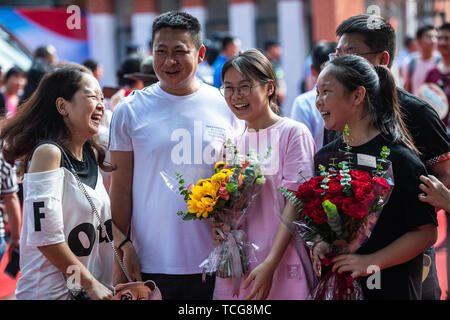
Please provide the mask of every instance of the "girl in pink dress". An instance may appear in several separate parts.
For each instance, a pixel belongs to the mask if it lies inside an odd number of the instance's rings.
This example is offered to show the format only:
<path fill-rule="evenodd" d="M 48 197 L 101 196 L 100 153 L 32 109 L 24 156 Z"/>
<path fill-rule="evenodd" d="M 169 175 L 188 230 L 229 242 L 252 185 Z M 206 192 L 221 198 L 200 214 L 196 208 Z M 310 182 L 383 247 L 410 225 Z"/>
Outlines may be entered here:
<path fill-rule="evenodd" d="M 316 279 L 314 275 L 308 251 L 302 243 L 296 243 L 284 223 L 280 221 L 280 217 L 291 205 L 276 188 L 280 186 L 295 191 L 303 181 L 299 172 L 307 179 L 313 175 L 313 159 L 315 152 L 315 145 L 311 133 L 304 125 L 288 118 L 282 118 L 277 114 L 275 76 L 271 63 L 260 51 L 252 49 L 237 54 L 226 62 L 222 71 L 222 85 L 220 89 L 229 107 L 236 116 L 246 122 L 246 130 L 236 137 L 235 142 L 241 155 L 253 150 L 264 156 L 269 145 L 272 150 L 264 171 L 266 182 L 249 209 L 245 229 L 247 233 L 247 241 L 255 247 L 256 262 L 251 263 L 249 273 L 242 278 L 239 297 L 232 297 L 233 279 L 216 277 L 214 299 L 269 299 L 273 300 L 306 299 L 314 287 Z M 212 226 L 221 226 L 219 222 Z"/>

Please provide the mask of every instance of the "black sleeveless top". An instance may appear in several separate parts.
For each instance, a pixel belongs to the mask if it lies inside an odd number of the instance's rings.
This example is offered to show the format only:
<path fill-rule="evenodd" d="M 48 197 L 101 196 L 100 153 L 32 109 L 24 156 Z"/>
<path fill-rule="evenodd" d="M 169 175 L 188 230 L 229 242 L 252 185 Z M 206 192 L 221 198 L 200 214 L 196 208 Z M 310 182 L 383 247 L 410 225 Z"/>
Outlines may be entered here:
<path fill-rule="evenodd" d="M 85 185 L 87 185 L 93 189 L 95 189 L 97 183 L 98 175 L 98 166 L 94 152 L 92 148 L 88 142 L 85 143 L 83 147 L 83 161 L 80 161 L 73 156 L 68 150 L 66 150 L 61 146 L 53 141 L 48 140 L 42 141 L 35 146 L 28 159 L 31 160 L 33 154 L 37 147 L 43 144 L 52 144 L 64 151 L 61 155 L 61 167 L 63 167 L 70 171 L 71 171 L 70 164 L 71 163 L 80 179 Z M 67 157 L 64 155 L 66 153 Z"/>

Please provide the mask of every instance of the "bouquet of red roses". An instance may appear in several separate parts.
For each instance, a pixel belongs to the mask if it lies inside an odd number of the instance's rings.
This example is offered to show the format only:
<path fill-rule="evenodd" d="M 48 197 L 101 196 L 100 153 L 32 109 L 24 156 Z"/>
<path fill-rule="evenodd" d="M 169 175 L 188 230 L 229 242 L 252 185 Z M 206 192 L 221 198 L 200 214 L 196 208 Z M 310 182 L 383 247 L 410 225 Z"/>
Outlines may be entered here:
<path fill-rule="evenodd" d="M 379 158 L 373 160 L 375 168 L 371 169 L 366 165 L 360 165 L 358 159 L 362 155 L 357 155 L 350 152 L 351 147 L 347 146 L 340 153 L 328 158 L 330 162 L 329 169 L 319 164 L 319 175 L 310 179 L 301 185 L 295 194 L 280 187 L 280 191 L 298 208 L 298 215 L 294 221 L 289 223 L 290 228 L 295 238 L 306 244 L 310 249 L 320 241 L 324 241 L 331 245 L 333 251 L 326 257 L 329 261 L 335 255 L 354 252 L 367 241 L 375 225 L 382 208 L 387 202 L 393 187 L 393 177 L 390 163 L 387 159 L 390 151 L 387 147 L 383 147 Z M 362 299 L 362 290 L 358 280 L 345 273 L 341 275 L 330 271 L 320 281 L 311 298 L 315 300 L 323 300 Z M 321 263 L 327 264 L 325 260 Z"/>

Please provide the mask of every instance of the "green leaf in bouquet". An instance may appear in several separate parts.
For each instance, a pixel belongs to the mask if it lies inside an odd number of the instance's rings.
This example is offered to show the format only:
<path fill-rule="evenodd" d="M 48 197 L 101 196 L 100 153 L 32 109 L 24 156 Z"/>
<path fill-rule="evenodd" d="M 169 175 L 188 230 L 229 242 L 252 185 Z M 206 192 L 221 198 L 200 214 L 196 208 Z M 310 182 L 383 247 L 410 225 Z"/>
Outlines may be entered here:
<path fill-rule="evenodd" d="M 184 217 L 183 215 L 183 220 L 186 221 L 194 220 L 197 219 L 196 215 L 189 213 L 187 213 Z"/>
<path fill-rule="evenodd" d="M 308 180 L 303 174 L 303 170 L 302 170 L 298 172 L 298 175 L 300 175 L 302 179 L 306 182 Z"/>
<path fill-rule="evenodd" d="M 321 164 L 320 163 L 318 167 L 319 169 L 319 170 L 321 173 L 326 172 L 326 167 Z"/>
<path fill-rule="evenodd" d="M 226 186 L 227 191 L 231 193 L 233 193 L 237 190 L 238 186 L 237 184 L 233 182 L 229 182 Z"/>

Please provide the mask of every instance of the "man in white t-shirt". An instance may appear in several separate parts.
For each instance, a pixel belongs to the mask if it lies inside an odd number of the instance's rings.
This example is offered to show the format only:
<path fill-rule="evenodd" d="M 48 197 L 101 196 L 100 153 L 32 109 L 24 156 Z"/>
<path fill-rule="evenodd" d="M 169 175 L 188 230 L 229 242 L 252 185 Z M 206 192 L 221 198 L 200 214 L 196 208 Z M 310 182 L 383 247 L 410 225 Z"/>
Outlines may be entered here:
<path fill-rule="evenodd" d="M 176 212 L 187 210 L 187 205 L 180 196 L 166 185 L 161 173 L 173 175 L 177 172 L 182 173 L 187 184 L 212 175 L 214 163 L 226 138 L 238 133 L 241 126 L 229 109 L 217 89 L 200 81 L 195 75 L 199 64 L 205 57 L 205 48 L 202 43 L 201 28 L 196 18 L 181 12 L 167 12 L 155 18 L 152 27 L 154 70 L 160 82 L 142 90 L 134 92 L 122 100 L 113 113 L 110 140 L 111 162 L 118 167 L 112 174 L 110 194 L 113 221 L 124 234 L 130 233 L 129 239 L 115 244 L 131 274 L 139 267 L 143 281 L 153 279 L 161 291 L 163 299 L 212 299 L 215 278 L 208 276 L 204 282 L 199 265 L 206 258 L 213 243 L 211 228 L 207 221 L 183 221 Z M 115 283 L 126 282 L 119 269 L 115 267 Z"/>
<path fill-rule="evenodd" d="M 436 52 L 437 38 L 437 31 L 432 25 L 425 25 L 417 30 L 417 34 L 416 37 L 419 50 L 418 54 L 411 55 L 410 59 L 404 65 L 402 71 L 402 76 L 404 80 L 404 89 L 416 96 L 420 86 L 425 82 L 427 73 L 437 64 L 440 59 L 440 54 Z"/>

